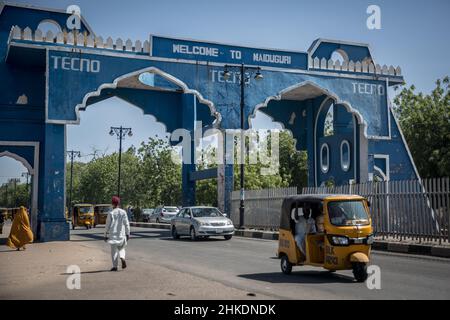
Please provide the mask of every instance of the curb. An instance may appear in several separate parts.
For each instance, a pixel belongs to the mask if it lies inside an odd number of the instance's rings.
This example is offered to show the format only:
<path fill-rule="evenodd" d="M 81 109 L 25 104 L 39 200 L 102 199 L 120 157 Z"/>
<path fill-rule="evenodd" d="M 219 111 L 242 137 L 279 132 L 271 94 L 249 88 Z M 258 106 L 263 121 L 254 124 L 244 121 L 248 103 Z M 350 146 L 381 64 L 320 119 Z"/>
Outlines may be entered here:
<path fill-rule="evenodd" d="M 450 258 L 450 247 L 444 246 L 415 244 L 392 242 L 380 240 L 375 240 L 372 246 L 372 249 L 378 251 L 383 251 L 408 254 L 422 255 L 446 258 Z M 250 230 L 235 230 L 235 236 L 258 239 L 271 240 L 278 240 L 278 232 Z M 166 229 L 170 230 L 170 224 L 142 223 L 131 222 L 130 225 L 132 226 L 145 228 Z"/>

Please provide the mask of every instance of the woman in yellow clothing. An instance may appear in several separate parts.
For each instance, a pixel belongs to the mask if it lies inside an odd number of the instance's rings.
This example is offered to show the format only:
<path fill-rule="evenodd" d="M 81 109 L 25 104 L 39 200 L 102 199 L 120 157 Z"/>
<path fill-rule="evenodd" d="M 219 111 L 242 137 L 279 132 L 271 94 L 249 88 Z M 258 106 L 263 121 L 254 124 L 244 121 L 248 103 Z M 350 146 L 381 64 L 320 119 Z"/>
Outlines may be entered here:
<path fill-rule="evenodd" d="M 19 251 L 22 247 L 25 251 L 25 245 L 33 242 L 33 234 L 31 230 L 30 225 L 29 218 L 25 208 L 20 206 L 19 212 L 15 214 L 14 218 L 9 237 L 6 244 L 8 246 Z"/>

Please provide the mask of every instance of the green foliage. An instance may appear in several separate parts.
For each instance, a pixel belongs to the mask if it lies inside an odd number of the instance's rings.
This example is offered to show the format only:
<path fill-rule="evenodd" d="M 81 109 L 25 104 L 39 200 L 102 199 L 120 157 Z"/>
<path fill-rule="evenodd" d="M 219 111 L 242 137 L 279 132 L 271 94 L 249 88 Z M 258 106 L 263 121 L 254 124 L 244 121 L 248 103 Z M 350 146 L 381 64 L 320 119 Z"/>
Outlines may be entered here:
<path fill-rule="evenodd" d="M 178 205 L 181 201 L 181 166 L 171 161 L 172 150 L 168 144 L 160 139 L 150 138 L 147 143 L 142 143 L 139 149 L 131 148 L 122 154 L 121 165 L 121 191 L 122 207 L 130 205 L 143 208 L 147 207 L 151 208 L 161 204 L 170 205 Z M 97 157 L 87 163 L 74 163 L 73 176 L 73 190 L 72 194 L 73 203 L 90 203 L 97 204 L 110 202 L 112 196 L 117 194 L 118 164 L 118 153 Z M 67 191 L 70 187 L 70 164 L 67 164 Z"/>
<path fill-rule="evenodd" d="M 436 82 L 436 88 L 432 91 L 430 95 L 415 92 L 415 87 L 403 88 L 401 92 L 397 95 L 394 101 L 396 105 L 395 111 L 417 167 L 422 178 L 450 176 L 450 105 L 449 76 Z"/>
<path fill-rule="evenodd" d="M 181 205 L 181 164 L 173 160 L 174 151 L 166 141 L 156 138 L 151 138 L 138 148 L 131 148 L 122 154 L 121 197 L 123 207 L 131 205 L 137 208 L 153 208 L 159 205 Z M 118 164 L 118 153 L 109 155 L 97 156 L 87 163 L 75 162 L 73 168 L 73 186 L 72 197 L 73 203 L 90 203 L 97 204 L 110 202 L 112 196 L 117 193 Z M 245 169 L 245 183 L 246 189 L 256 189 L 295 186 L 302 187 L 307 184 L 307 162 L 306 153 L 296 151 L 293 138 L 286 132 L 281 132 L 279 140 L 280 149 L 279 154 L 280 167 L 278 173 L 271 175 L 262 175 L 261 170 L 266 167 L 259 160 L 257 164 L 246 164 Z M 196 190 L 197 205 L 217 205 L 217 183 L 215 179 L 197 181 Z M 216 149 L 210 148 L 203 151 L 201 161 L 197 166 L 198 171 L 218 166 L 211 160 L 216 158 Z M 239 189 L 239 166 L 235 165 L 235 188 Z M 67 190 L 69 193 L 70 183 L 70 162 L 67 166 Z"/>
<path fill-rule="evenodd" d="M 10 179 L 7 183 L 3 184 L 0 188 L 0 207 L 6 207 L 8 208 L 24 206 L 24 207 L 28 207 L 30 200 L 31 184 L 27 187 L 26 183 L 16 183 L 15 185 L 13 179 Z"/>

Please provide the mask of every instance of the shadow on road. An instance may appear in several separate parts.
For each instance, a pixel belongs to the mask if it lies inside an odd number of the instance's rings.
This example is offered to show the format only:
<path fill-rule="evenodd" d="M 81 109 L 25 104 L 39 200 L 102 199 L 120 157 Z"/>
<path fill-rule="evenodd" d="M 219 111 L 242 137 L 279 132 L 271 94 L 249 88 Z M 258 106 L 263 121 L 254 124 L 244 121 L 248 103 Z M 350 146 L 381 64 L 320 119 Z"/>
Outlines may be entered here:
<path fill-rule="evenodd" d="M 278 272 L 250 274 L 238 275 L 238 277 L 244 278 L 252 280 L 268 282 L 273 283 L 287 283 L 310 284 L 335 283 L 353 283 L 354 281 L 353 277 L 351 277 L 326 271 L 302 271 L 294 272 L 290 275 L 286 275 L 281 272 Z"/>
<path fill-rule="evenodd" d="M 95 270 L 93 271 L 88 271 L 80 272 L 80 274 L 93 274 L 111 272 L 110 270 Z M 69 276 L 74 274 L 72 273 L 62 273 L 59 275 L 64 276 Z"/>

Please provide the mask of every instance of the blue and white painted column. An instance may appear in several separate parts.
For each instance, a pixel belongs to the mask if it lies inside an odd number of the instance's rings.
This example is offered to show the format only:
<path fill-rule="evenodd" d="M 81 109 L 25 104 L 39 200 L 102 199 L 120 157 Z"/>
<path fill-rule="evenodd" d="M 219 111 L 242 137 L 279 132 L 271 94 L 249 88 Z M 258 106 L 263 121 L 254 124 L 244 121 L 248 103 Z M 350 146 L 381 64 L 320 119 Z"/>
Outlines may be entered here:
<path fill-rule="evenodd" d="M 64 241 L 70 239 L 69 225 L 65 218 L 65 125 L 53 124 L 45 124 L 45 139 L 44 158 L 43 170 L 41 176 L 43 183 L 43 196 L 41 200 L 40 208 L 38 217 L 39 223 L 39 228 L 38 232 L 40 241 L 44 242 L 51 241 Z"/>

